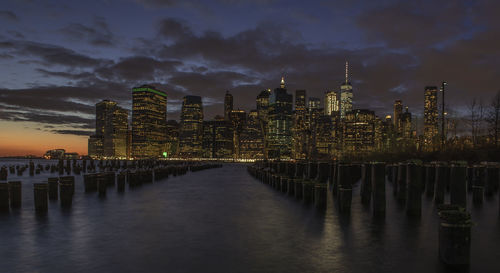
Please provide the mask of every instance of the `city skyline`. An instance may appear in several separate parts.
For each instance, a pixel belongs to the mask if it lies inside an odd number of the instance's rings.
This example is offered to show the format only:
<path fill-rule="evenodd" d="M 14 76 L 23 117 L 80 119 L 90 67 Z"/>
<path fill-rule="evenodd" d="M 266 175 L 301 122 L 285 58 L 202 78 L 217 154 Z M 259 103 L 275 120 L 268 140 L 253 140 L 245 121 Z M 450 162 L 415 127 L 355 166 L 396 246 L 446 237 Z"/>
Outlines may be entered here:
<path fill-rule="evenodd" d="M 36 154 L 59 147 L 85 154 L 88 136 L 95 130 L 94 104 L 109 97 L 125 109 L 132 109 L 129 91 L 131 87 L 150 84 L 169 93 L 168 110 L 169 119 L 179 119 L 184 95 L 198 95 L 202 97 L 205 117 L 209 121 L 219 114 L 224 101 L 223 91 L 229 90 L 234 95 L 234 109 L 250 110 L 254 108 L 255 93 L 275 87 L 276 79 L 285 75 L 290 92 L 306 89 L 309 96 L 324 100 L 326 91 L 339 91 L 338 85 L 345 81 L 344 64 L 348 60 L 356 108 L 373 109 L 379 117 L 392 112 L 394 99 L 401 99 L 421 124 L 424 116 L 422 89 L 426 86 L 439 86 L 442 81 L 448 81 L 449 104 L 456 113 L 466 114 L 468 106 L 474 97 L 486 104 L 499 89 L 497 82 L 500 72 L 495 60 L 499 53 L 496 45 L 500 32 L 494 11 L 499 9 L 496 1 L 457 1 L 441 4 L 425 0 L 418 4 L 399 1 L 385 1 L 321 2 L 305 3 L 301 1 L 202 1 L 122 0 L 73 2 L 9 1 L 0 8 L 0 21 L 4 27 L 0 35 L 0 113 L 0 156 Z M 278 22 L 268 20 L 278 16 L 283 19 Z"/>

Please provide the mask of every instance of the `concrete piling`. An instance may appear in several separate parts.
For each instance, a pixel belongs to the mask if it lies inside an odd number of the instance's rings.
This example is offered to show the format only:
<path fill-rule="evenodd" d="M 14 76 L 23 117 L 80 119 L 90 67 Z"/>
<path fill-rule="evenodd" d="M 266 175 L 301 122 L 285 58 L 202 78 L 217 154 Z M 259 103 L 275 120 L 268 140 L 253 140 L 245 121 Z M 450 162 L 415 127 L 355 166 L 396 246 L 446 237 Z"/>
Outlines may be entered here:
<path fill-rule="evenodd" d="M 9 188 L 8 183 L 0 183 L 0 211 L 8 211 L 9 209 Z"/>
<path fill-rule="evenodd" d="M 33 187 L 34 189 L 34 199 L 35 211 L 38 213 L 43 213 L 47 212 L 48 208 L 48 184 L 46 183 L 34 183 Z"/>
<path fill-rule="evenodd" d="M 450 203 L 453 205 L 457 205 L 465 209 L 467 205 L 467 196 L 466 173 L 466 164 L 452 164 L 450 172 Z"/>
<path fill-rule="evenodd" d="M 126 177 L 125 173 L 119 173 L 117 176 L 117 191 L 120 192 L 124 192 L 125 188 L 125 181 Z"/>
<path fill-rule="evenodd" d="M 302 200 L 303 194 L 303 180 L 301 179 L 296 179 L 295 182 L 295 186 L 294 191 L 296 199 L 301 200 Z"/>
<path fill-rule="evenodd" d="M 105 174 L 100 173 L 97 177 L 98 193 L 99 197 L 104 197 L 106 196 L 107 182 Z"/>
<path fill-rule="evenodd" d="M 52 177 L 48 178 L 48 192 L 49 200 L 58 200 L 59 190 L 59 178 L 55 177 Z"/>
<path fill-rule="evenodd" d="M 372 189 L 372 180 L 371 182 L 372 176 L 371 174 L 372 170 L 372 166 L 370 163 L 366 163 L 362 165 L 361 189 L 360 190 L 361 200 L 364 205 L 369 205 L 371 201 Z"/>
<path fill-rule="evenodd" d="M 451 205 L 445 205 L 438 208 L 440 217 L 439 236 L 439 255 L 442 262 L 451 266 L 469 265 L 470 261 L 471 233 L 472 221 L 471 223 L 470 214 L 460 207 Z"/>
<path fill-rule="evenodd" d="M 491 166 L 491 165 L 486 167 L 486 176 L 485 191 L 485 195 L 487 196 L 491 196 L 498 190 L 499 176 L 499 170 L 497 166 Z"/>
<path fill-rule="evenodd" d="M 310 180 L 304 180 L 302 184 L 302 188 L 303 192 L 302 194 L 303 202 L 305 203 L 309 203 L 313 202 L 314 198 L 314 182 L 313 182 Z"/>
<path fill-rule="evenodd" d="M 20 181 L 10 181 L 9 183 L 8 181 L 9 189 L 9 194 L 10 204 L 11 208 L 20 208 L 22 203 L 22 185 Z"/>
<path fill-rule="evenodd" d="M 434 200 L 436 204 L 443 204 L 444 202 L 446 184 L 446 180 L 445 175 L 446 170 L 445 166 L 441 165 L 437 165 L 435 169 L 436 171 L 435 177 L 435 181 Z"/>
<path fill-rule="evenodd" d="M 321 209 L 326 209 L 327 201 L 327 184 L 325 183 L 315 183 L 314 188 L 314 203 L 316 208 Z"/>
<path fill-rule="evenodd" d="M 97 191 L 97 178 L 96 174 L 85 174 L 83 177 L 84 182 L 84 186 L 85 192 L 86 193 Z"/>
<path fill-rule="evenodd" d="M 399 164 L 398 165 L 398 174 L 396 183 L 394 186 L 394 192 L 398 200 L 398 201 L 403 202 L 405 201 L 407 192 L 406 183 L 406 175 L 407 167 L 405 163 L 401 163 Z"/>
<path fill-rule="evenodd" d="M 473 201 L 474 205 L 480 205 L 483 203 L 484 193 L 484 187 L 480 186 L 474 186 L 472 187 Z"/>
<path fill-rule="evenodd" d="M 421 216 L 421 193 L 422 187 L 421 185 L 422 181 L 421 174 L 422 176 L 421 166 L 417 164 L 413 163 L 408 163 L 406 173 L 407 174 L 406 179 L 407 184 L 406 211 L 407 215 L 414 216 Z"/>
<path fill-rule="evenodd" d="M 375 216 L 384 216 L 386 208 L 385 185 L 385 164 L 377 162 L 371 164 L 371 176 L 372 176 L 371 180 L 372 184 L 373 214 Z"/>
<path fill-rule="evenodd" d="M 425 188 L 425 192 L 427 197 L 433 197 L 434 195 L 434 191 L 435 187 L 434 182 L 435 184 L 435 175 L 436 173 L 435 166 L 430 164 L 425 166 L 425 184 L 426 184 Z"/>
<path fill-rule="evenodd" d="M 61 177 L 59 183 L 59 187 L 60 201 L 61 207 L 66 208 L 70 208 L 72 205 L 73 194 L 74 186 L 74 181 L 72 181 L 70 177 Z"/>

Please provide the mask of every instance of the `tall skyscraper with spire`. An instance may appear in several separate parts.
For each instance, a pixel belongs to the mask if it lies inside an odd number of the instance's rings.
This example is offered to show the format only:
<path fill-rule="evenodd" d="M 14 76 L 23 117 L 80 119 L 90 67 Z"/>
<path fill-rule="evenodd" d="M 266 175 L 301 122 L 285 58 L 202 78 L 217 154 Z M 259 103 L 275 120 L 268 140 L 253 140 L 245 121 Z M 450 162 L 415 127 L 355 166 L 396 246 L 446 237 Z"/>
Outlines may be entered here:
<path fill-rule="evenodd" d="M 352 111 L 353 107 L 352 103 L 353 97 L 352 85 L 349 81 L 349 65 L 347 61 L 346 60 L 345 67 L 345 82 L 341 85 L 340 96 L 340 115 L 341 119 L 345 118 L 346 117 L 346 113 Z"/>
<path fill-rule="evenodd" d="M 267 132 L 266 139 L 268 158 L 291 158 L 292 130 L 292 119 L 293 97 L 292 95 L 287 93 L 285 86 L 284 78 L 282 76 L 280 87 L 275 89 L 271 94 L 269 101 L 269 121 L 267 124 Z"/>
<path fill-rule="evenodd" d="M 230 91 L 226 91 L 224 102 L 224 118 L 225 120 L 229 120 L 230 118 L 230 114 L 233 109 L 233 96 L 228 92 Z"/>

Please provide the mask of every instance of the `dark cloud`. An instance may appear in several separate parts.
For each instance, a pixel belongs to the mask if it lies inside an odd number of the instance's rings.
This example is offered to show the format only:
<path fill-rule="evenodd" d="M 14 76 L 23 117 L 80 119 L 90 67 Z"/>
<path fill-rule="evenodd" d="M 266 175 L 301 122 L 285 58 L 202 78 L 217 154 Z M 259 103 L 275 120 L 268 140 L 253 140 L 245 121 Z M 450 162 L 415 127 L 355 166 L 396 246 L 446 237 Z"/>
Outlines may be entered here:
<path fill-rule="evenodd" d="M 99 68 L 95 71 L 97 75 L 108 80 L 117 81 L 131 82 L 135 81 L 140 82 L 154 81 L 158 78 L 161 78 L 169 75 L 173 71 L 175 71 L 175 67 L 182 64 L 182 62 L 173 60 L 158 60 L 150 57 L 138 56 L 131 57 L 120 59 L 118 62 L 108 66 L 104 66 Z"/>
<path fill-rule="evenodd" d="M 104 18 L 100 17 L 95 17 L 91 25 L 86 25 L 78 23 L 72 23 L 58 30 L 69 39 L 75 41 L 84 41 L 92 45 L 97 46 L 106 46 L 104 47 L 114 46 L 117 41 Z"/>
<path fill-rule="evenodd" d="M 0 10 L 0 19 L 3 19 L 13 21 L 18 21 L 19 19 L 17 15 L 14 12 L 5 10 Z"/>
<path fill-rule="evenodd" d="M 49 66 L 56 65 L 61 65 L 71 67 L 94 67 L 111 62 L 107 60 L 93 58 L 76 52 L 70 49 L 54 45 L 34 42 L 26 41 L 13 40 L 9 41 L 4 41 L 0 42 L 0 49 L 6 49 L 11 51 L 9 53 L 24 57 L 37 57 L 47 65 Z"/>
<path fill-rule="evenodd" d="M 16 39 L 23 39 L 26 37 L 23 34 L 17 31 L 12 30 L 8 30 L 7 33 L 11 36 Z"/>
<path fill-rule="evenodd" d="M 191 29 L 187 26 L 185 22 L 181 22 L 180 20 L 169 18 L 161 20 L 158 24 L 158 32 L 159 36 L 175 40 L 188 38 L 193 36 Z"/>
<path fill-rule="evenodd" d="M 446 41 L 454 38 L 463 32 L 465 24 L 464 20 L 467 12 L 466 1 L 458 0 L 460 1 L 448 1 L 440 3 L 439 6 L 433 1 L 411 1 L 397 2 L 393 4 L 379 8 L 365 10 L 361 15 L 357 17 L 357 24 L 363 29 L 366 36 L 371 40 L 377 42 L 383 42 L 392 47 L 430 47 L 437 43 Z"/>
<path fill-rule="evenodd" d="M 95 132 L 83 130 L 51 130 L 51 132 L 58 134 L 65 134 L 81 136 L 89 136 L 93 134 Z"/>

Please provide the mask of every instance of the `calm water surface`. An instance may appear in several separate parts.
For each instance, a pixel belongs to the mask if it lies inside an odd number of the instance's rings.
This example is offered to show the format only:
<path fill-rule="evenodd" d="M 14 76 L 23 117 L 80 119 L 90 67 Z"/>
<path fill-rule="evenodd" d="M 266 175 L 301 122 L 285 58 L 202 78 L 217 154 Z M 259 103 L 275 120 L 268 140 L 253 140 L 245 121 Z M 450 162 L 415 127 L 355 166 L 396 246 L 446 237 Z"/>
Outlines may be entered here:
<path fill-rule="evenodd" d="M 23 180 L 23 208 L 0 215 L 0 272 L 364 272 L 454 272 L 445 268 L 438 260 L 438 218 L 432 201 L 423 197 L 422 217 L 417 221 L 407 218 L 403 207 L 393 199 L 391 185 L 387 186 L 387 214 L 384 220 L 373 220 L 370 209 L 362 206 L 359 195 L 359 186 L 354 190 L 351 216 L 339 217 L 330 197 L 327 212 L 320 212 L 257 181 L 247 174 L 245 165 L 226 165 L 219 169 L 212 169 L 168 179 L 118 194 L 115 189 L 109 187 L 106 199 L 99 199 L 96 193 L 84 194 L 82 177 L 77 176 L 73 208 L 68 211 L 62 210 L 57 202 L 50 202 L 48 216 L 38 218 L 34 213 L 32 183 L 42 181 L 52 175 L 44 173 L 31 179 L 26 171 L 24 177 L 10 176 L 8 180 Z M 470 208 L 475 226 L 472 231 L 472 257 L 469 272 L 500 272 L 500 225 L 498 196 L 486 200 L 482 208 Z M 14 162 L 0 161 L 0 166 Z"/>

